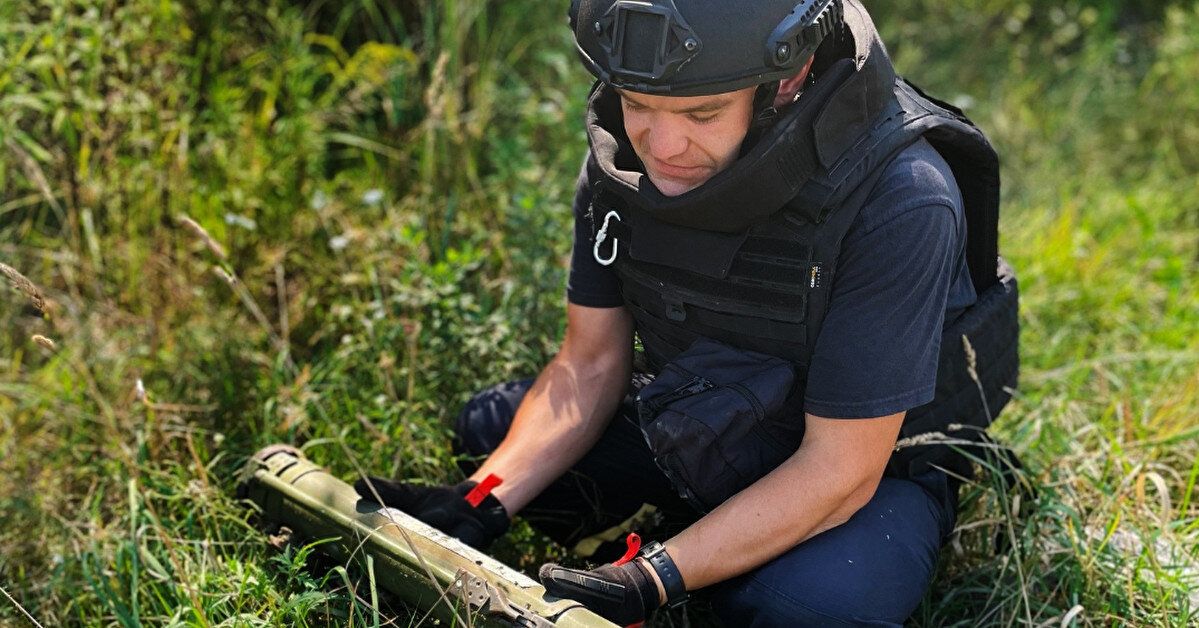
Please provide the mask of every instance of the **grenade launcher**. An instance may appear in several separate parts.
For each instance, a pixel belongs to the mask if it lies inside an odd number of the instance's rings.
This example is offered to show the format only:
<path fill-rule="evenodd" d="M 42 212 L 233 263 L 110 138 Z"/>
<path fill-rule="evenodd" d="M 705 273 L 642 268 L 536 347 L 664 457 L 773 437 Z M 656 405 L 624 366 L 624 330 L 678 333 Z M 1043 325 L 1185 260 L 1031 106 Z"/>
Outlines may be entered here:
<path fill-rule="evenodd" d="M 547 596 L 542 586 L 525 575 L 398 510 L 360 499 L 354 489 L 307 459 L 297 449 L 281 444 L 262 449 L 248 462 L 237 495 L 257 505 L 264 520 L 284 526 L 309 539 L 336 539 L 317 548 L 337 560 L 352 560 L 372 567 L 378 583 L 411 607 L 429 610 L 432 617 L 465 626 L 515 626 L 525 628 L 616 628 L 613 624 L 574 601 Z"/>

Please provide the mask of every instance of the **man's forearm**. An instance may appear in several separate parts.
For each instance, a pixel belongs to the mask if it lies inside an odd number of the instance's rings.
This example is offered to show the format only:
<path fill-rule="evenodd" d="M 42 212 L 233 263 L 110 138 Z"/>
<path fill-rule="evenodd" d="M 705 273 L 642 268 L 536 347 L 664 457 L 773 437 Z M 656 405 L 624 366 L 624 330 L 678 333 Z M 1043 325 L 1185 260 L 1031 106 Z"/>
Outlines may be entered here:
<path fill-rule="evenodd" d="M 813 434 L 811 428 L 800 450 L 778 468 L 732 498 L 665 544 L 690 590 L 710 585 L 746 572 L 765 563 L 815 535 L 842 523 L 870 499 L 876 487 L 888 454 L 903 418 L 902 413 L 886 417 L 829 424 L 835 432 L 831 434 Z"/>
<path fill-rule="evenodd" d="M 507 436 L 471 478 L 479 481 L 493 472 L 504 481 L 493 493 L 511 515 L 517 512 L 583 456 L 594 445 L 606 427 L 629 383 L 630 371 L 629 366 L 605 369 L 590 365 L 573 364 L 571 358 L 560 354 L 542 372 L 520 405 Z"/>
<path fill-rule="evenodd" d="M 633 327 L 632 317 L 625 308 L 595 308 L 568 304 L 566 336 L 560 351 L 540 375 L 518 409 L 507 435 L 472 478 L 479 481 L 493 473 L 504 481 L 493 493 L 511 516 L 517 512 L 583 456 L 599 439 L 628 388 L 631 374 Z"/>

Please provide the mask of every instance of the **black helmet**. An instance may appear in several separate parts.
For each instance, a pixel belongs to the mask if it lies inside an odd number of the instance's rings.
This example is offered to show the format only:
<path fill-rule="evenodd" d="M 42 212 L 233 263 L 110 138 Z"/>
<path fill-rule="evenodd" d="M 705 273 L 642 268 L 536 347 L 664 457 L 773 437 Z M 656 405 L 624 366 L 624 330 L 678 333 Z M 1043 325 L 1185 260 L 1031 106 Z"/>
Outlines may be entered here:
<path fill-rule="evenodd" d="M 822 40 L 843 22 L 842 0 L 757 0 L 750 2 L 723 0 L 572 0 L 570 16 L 579 55 L 591 73 L 602 81 L 633 92 L 679 96 L 709 95 L 780 80 L 795 75 L 814 53 Z"/>

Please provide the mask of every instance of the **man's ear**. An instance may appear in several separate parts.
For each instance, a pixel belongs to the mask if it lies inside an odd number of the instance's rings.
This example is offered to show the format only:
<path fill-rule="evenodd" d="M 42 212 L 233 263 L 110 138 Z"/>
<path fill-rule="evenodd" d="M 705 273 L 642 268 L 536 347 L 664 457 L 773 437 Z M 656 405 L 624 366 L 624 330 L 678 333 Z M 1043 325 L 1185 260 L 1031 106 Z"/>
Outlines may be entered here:
<path fill-rule="evenodd" d="M 780 81 L 779 88 L 773 103 L 773 105 L 776 109 L 780 109 L 794 101 L 796 97 L 800 92 L 809 73 L 814 57 L 805 64 L 805 65 L 799 73 L 789 78 Z"/>

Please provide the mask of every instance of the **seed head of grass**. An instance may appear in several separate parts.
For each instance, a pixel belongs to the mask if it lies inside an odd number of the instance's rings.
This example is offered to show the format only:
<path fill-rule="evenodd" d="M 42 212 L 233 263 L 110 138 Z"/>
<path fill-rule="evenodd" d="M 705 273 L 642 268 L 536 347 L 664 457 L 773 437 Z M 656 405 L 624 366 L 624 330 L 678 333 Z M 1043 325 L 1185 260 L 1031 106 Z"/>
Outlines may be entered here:
<path fill-rule="evenodd" d="M 14 286 L 28 297 L 33 305 L 41 312 L 45 313 L 46 301 L 40 290 L 30 281 L 19 272 L 6 264 L 0 263 L 0 272 L 9 278 Z"/>
<path fill-rule="evenodd" d="M 34 343 L 52 351 L 56 350 L 56 343 L 52 340 L 42 335 L 34 334 L 31 339 Z"/>
<path fill-rule="evenodd" d="M 204 228 L 191 218 L 185 215 L 179 215 L 178 219 L 182 226 L 203 242 L 213 255 L 222 261 L 227 259 L 226 253 L 223 247 L 211 237 L 209 233 Z"/>

